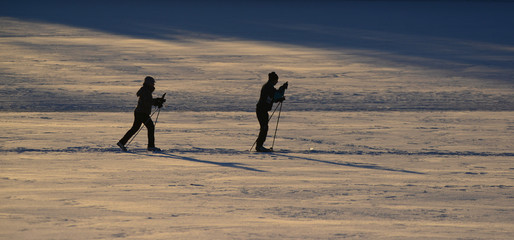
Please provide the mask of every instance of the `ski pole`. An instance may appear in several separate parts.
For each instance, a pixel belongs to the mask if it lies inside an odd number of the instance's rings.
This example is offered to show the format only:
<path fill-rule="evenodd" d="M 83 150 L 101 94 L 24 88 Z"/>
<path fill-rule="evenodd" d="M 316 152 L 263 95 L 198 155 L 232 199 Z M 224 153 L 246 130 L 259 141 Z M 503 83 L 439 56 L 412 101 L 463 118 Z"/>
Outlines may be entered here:
<path fill-rule="evenodd" d="M 156 126 L 160 112 L 161 108 L 158 108 L 158 111 L 154 125 L 154 128 Z"/>
<path fill-rule="evenodd" d="M 277 105 L 272 113 L 268 119 L 268 123 L 270 121 L 273 116 L 275 112 L 281 104 L 280 104 L 278 105 Z M 257 141 L 257 139 L 256 139 L 251 147 L 249 151 L 251 152 L 251 151 L 255 145 Z"/>
<path fill-rule="evenodd" d="M 269 118 L 268 121 L 270 121 L 277 109 L 278 109 L 279 105 L 277 105 L 272 113 Z"/>
<path fill-rule="evenodd" d="M 155 121 L 154 128 L 156 126 L 159 116 L 162 105 L 162 103 L 158 108 L 158 113 Z M 164 99 L 164 98 L 166 94 L 167 93 L 164 93 L 161 98 Z"/>
<path fill-rule="evenodd" d="M 273 148 L 275 141 L 276 135 L 278 128 L 279 121 L 280 119 L 282 106 L 282 102 L 280 102 L 280 108 L 278 116 L 277 121 L 276 127 L 273 139 L 272 147 L 269 149 L 273 150 Z"/>

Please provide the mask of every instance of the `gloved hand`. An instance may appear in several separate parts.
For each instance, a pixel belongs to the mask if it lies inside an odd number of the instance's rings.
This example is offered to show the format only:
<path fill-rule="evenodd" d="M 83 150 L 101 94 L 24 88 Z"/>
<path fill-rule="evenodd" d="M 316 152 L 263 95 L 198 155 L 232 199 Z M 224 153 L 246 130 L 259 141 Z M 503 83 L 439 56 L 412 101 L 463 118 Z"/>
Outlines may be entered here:
<path fill-rule="evenodd" d="M 163 107 L 163 103 L 166 102 L 166 99 L 162 98 L 156 98 L 155 100 L 155 104 L 158 108 L 162 108 Z"/>
<path fill-rule="evenodd" d="M 288 87 L 288 82 L 284 83 L 279 89 L 279 93 L 280 92 L 284 93 L 285 91 Z"/>

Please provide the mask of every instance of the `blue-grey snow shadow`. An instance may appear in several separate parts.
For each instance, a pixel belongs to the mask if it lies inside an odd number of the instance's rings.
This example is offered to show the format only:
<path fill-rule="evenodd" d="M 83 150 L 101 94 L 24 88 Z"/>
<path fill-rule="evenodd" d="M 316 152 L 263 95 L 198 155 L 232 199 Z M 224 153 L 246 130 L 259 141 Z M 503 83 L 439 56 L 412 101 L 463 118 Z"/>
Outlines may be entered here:
<path fill-rule="evenodd" d="M 514 19 L 511 14 L 514 10 L 514 3 L 506 1 L 318 1 L 195 1 L 100 1 L 96 0 L 80 1 L 29 1 L 20 0 L 0 2 L 0 15 L 31 20 L 52 22 L 136 37 L 173 40 L 181 39 L 185 36 L 208 38 L 235 38 L 264 41 L 333 49 L 360 49 L 371 50 L 375 57 L 380 57 L 387 61 L 409 64 L 418 64 L 424 67 L 464 69 L 477 65 L 498 67 L 504 71 L 514 68 L 514 51 L 510 50 L 514 44 Z M 512 82 L 511 73 L 484 74 L 479 77 Z M 495 48 L 494 44 L 499 44 L 504 46 Z"/>
<path fill-rule="evenodd" d="M 251 171 L 258 172 L 265 172 L 267 171 L 257 169 L 255 168 L 245 166 L 245 164 L 234 162 L 219 162 L 206 160 L 202 160 L 190 157 L 185 156 L 181 156 L 170 153 L 164 152 L 161 152 L 153 154 L 150 156 L 166 158 L 168 159 L 171 158 L 175 159 L 188 161 L 193 162 L 208 164 L 238 169 Z"/>
<path fill-rule="evenodd" d="M 421 172 L 420 172 L 401 169 L 396 169 L 384 167 L 373 164 L 358 163 L 346 162 L 336 162 L 332 161 L 322 160 L 306 157 L 302 157 L 289 155 L 275 152 L 271 153 L 273 155 L 284 157 L 292 159 L 297 159 L 310 161 L 329 164 L 334 165 L 348 167 L 361 168 L 375 170 L 387 171 L 404 173 L 417 174 L 426 174 Z"/>
<path fill-rule="evenodd" d="M 514 83 L 514 26 L 514 2 L 498 1 L 362 1 L 305 0 L 263 1 L 198 1 L 116 0 L 110 1 L 88 0 L 71 1 L 53 0 L 48 1 L 18 0 L 14 1 L 0 1 L 0 17 L 10 17 L 29 21 L 54 23 L 137 38 L 171 41 L 187 41 L 198 39 L 207 39 L 264 41 L 270 44 L 291 44 L 327 50 L 331 51 L 330 58 L 337 61 L 353 58 L 360 63 L 376 60 L 394 66 L 409 66 L 440 70 L 433 78 L 457 79 L 456 86 L 465 86 L 467 79 L 478 79 L 495 84 L 500 83 L 510 89 Z M 364 93 L 359 89 L 348 91 L 342 87 L 288 97 L 288 111 L 424 111 L 477 111 L 514 111 L 514 97 L 509 94 L 462 90 L 443 89 L 432 91 L 404 91 L 402 87 L 385 88 L 379 91 Z M 60 91 L 58 95 L 49 90 L 38 88 L 23 89 L 12 88 L 0 104 L 0 111 L 132 111 L 131 95 L 121 95 L 104 92 L 99 99 L 96 93 L 69 91 Z M 175 97 L 174 110 L 197 111 L 252 111 L 255 99 L 242 97 L 237 101 L 226 102 L 225 95 L 213 91 L 209 94 L 193 90 L 171 92 Z M 284 79 L 312 79 L 329 78 L 345 80 L 348 69 L 342 68 L 339 73 L 313 74 L 284 71 Z M 28 33 L 11 31 L 9 25 L 4 32 L 0 25 L 0 37 L 24 37 Z M 36 97 L 14 102 L 20 92 L 27 91 Z M 38 43 L 31 47 L 46 48 L 51 55 L 55 46 Z M 7 74 L 11 81 L 24 80 L 24 74 Z M 135 71 L 142 76 L 149 74 L 144 67 Z M 49 36 L 64 34 L 59 32 L 44 32 Z M 155 60 L 170 62 L 171 57 Z M 190 99 L 201 100 L 192 105 Z M 369 71 L 382 71 L 371 67 Z M 200 56 L 205 59 L 213 56 Z M 211 81 L 224 80 L 216 78 Z M 241 56 L 231 56 L 237 59 Z"/>

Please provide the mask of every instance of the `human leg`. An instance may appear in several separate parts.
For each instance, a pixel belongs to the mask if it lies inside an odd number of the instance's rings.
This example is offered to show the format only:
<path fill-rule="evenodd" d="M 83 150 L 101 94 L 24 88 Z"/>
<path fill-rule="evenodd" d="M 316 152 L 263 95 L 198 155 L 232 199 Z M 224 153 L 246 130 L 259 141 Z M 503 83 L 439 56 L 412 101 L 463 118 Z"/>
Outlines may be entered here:
<path fill-rule="evenodd" d="M 147 129 L 148 137 L 148 148 L 155 148 L 155 126 L 151 118 L 148 119 L 148 120 L 144 122 L 145 125 Z"/>
<path fill-rule="evenodd" d="M 258 110 L 256 111 L 258 120 L 260 125 L 260 130 L 259 135 L 257 139 L 256 144 L 257 148 L 262 147 L 263 147 L 263 145 L 266 140 L 267 135 L 268 131 L 268 127 L 269 115 L 267 111 Z"/>
<path fill-rule="evenodd" d="M 139 129 L 144 120 L 144 119 L 139 116 L 138 113 L 139 112 L 134 112 L 134 121 L 132 126 L 131 129 L 129 129 L 122 139 L 119 141 L 122 145 L 126 145 L 126 144 L 128 141 Z"/>

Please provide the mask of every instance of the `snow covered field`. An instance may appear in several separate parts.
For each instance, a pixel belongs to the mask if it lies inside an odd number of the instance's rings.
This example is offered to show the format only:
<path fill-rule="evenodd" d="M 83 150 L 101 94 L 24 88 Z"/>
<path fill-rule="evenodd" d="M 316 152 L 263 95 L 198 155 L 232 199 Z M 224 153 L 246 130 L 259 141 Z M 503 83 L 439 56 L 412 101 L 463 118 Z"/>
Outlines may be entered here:
<path fill-rule="evenodd" d="M 0 239 L 447 239 L 510 239 L 514 233 L 514 62 L 514 2 L 495 1 L 399 1 L 338 1 L 220 2 L 112 1 L 65 2 L 7 1 L 0 5 Z M 254 110 L 260 88 L 270 71 L 278 72 L 281 82 L 290 81 L 275 144 L 276 153 L 247 152 L 259 132 Z M 146 129 L 129 145 L 130 153 L 121 153 L 115 144 L 130 127 L 138 89 L 147 74 L 157 78 L 155 97 L 166 92 L 168 101 L 158 117 L 156 143 L 163 153 L 146 153 Z M 270 136 L 276 125 L 272 119 Z"/>
<path fill-rule="evenodd" d="M 284 112 L 276 143 L 277 153 L 265 154 L 247 151 L 257 132 L 253 114 L 244 112 L 169 112 L 161 114 L 157 127 L 157 145 L 165 149 L 163 153 L 147 153 L 145 139 L 140 135 L 133 144 L 133 153 L 122 153 L 112 145 L 130 125 L 131 114 L 127 113 L 2 113 L 1 127 L 9 138 L 3 139 L 1 183 L 2 238 L 31 239 L 83 239 L 124 237 L 134 239 L 326 239 L 336 238 L 393 239 L 509 239 L 513 228 L 513 153 L 512 135 L 514 124 L 511 112 L 347 112 Z"/>

